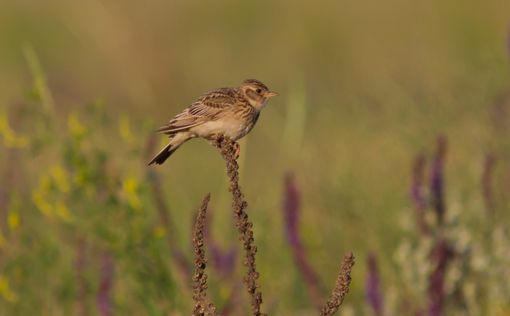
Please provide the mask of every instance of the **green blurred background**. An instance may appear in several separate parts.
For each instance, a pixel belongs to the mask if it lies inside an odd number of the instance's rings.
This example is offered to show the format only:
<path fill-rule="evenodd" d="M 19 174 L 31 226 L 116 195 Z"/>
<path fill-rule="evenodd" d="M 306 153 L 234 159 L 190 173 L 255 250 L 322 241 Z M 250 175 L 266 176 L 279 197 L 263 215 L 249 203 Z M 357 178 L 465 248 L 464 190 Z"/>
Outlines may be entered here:
<path fill-rule="evenodd" d="M 351 290 L 342 309 L 345 315 L 371 315 L 364 298 L 365 261 L 369 252 L 378 256 L 384 293 L 388 315 L 407 314 L 399 308 L 405 283 L 394 255 L 405 238 L 417 239 L 413 229 L 413 206 L 408 194 L 413 160 L 419 152 L 431 157 L 438 134 L 448 137 L 446 188 L 448 209 L 455 210 L 472 243 L 477 241 L 477 222 L 484 216 L 480 179 L 486 154 L 494 154 L 498 160 L 494 179 L 498 209 L 508 211 L 510 163 L 508 104 L 494 117 L 492 110 L 510 89 L 509 40 L 510 2 L 502 0 L 476 1 L 193 1 L 23 1 L 2 1 L 0 13 L 0 112 L 3 118 L 0 151 L 1 172 L 0 315 L 107 315 L 100 307 L 102 265 L 114 269 L 106 305 L 114 315 L 187 315 L 192 307 L 191 293 L 171 258 L 166 236 L 191 259 L 190 233 L 193 216 L 204 194 L 211 191 L 213 216 L 212 233 L 222 247 L 239 245 L 233 224 L 223 162 L 215 150 L 203 141 L 192 141 L 181 148 L 165 165 L 147 169 L 145 162 L 166 139 L 157 135 L 150 150 L 146 150 L 154 130 L 206 91 L 223 86 L 236 86 L 246 78 L 258 78 L 279 94 L 264 111 L 256 127 L 242 143 L 241 179 L 254 225 L 265 310 L 274 315 L 315 315 L 315 310 L 308 297 L 285 236 L 282 209 L 284 174 L 292 171 L 302 194 L 301 231 L 310 262 L 328 288 L 332 287 L 343 254 L 352 249 L 357 258 Z M 502 315 L 510 310 L 509 292 L 503 292 L 499 298 L 482 296 L 480 315 Z M 162 194 L 172 218 L 172 227 L 163 226 L 148 184 L 155 177 L 160 178 Z M 219 280 L 209 268 L 211 295 L 220 306 L 227 301 L 236 281 Z M 244 289 L 240 289 L 239 305 L 247 305 Z M 238 260 L 235 279 L 240 280 L 243 271 Z M 426 299 L 417 295 L 416 306 L 426 306 Z"/>

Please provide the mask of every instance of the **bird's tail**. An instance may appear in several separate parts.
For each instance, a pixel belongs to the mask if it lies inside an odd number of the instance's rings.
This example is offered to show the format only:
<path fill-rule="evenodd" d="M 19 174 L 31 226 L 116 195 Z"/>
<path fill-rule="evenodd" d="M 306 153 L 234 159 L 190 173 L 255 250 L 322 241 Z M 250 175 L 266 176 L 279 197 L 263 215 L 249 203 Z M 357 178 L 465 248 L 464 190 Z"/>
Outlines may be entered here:
<path fill-rule="evenodd" d="M 161 165 L 186 141 L 190 138 L 188 137 L 178 137 L 181 135 L 176 135 L 175 137 L 170 140 L 169 144 L 162 149 L 148 164 L 148 165 L 157 164 Z"/>

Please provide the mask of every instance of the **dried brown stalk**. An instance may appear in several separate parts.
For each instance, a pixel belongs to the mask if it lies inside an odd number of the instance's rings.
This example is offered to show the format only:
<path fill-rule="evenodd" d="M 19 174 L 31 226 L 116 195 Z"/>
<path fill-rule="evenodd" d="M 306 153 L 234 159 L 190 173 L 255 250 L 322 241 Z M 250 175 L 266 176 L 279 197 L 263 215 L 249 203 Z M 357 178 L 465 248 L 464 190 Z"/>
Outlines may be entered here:
<path fill-rule="evenodd" d="M 262 302 L 262 295 L 258 288 L 257 280 L 260 274 L 256 271 L 255 257 L 257 249 L 254 243 L 253 224 L 248 220 L 248 215 L 245 211 L 247 207 L 247 203 L 241 190 L 239 184 L 239 179 L 238 164 L 236 158 L 236 143 L 226 138 L 221 138 L 217 141 L 217 145 L 226 162 L 227 168 L 227 173 L 230 183 L 229 191 L 233 194 L 233 201 L 232 203 L 236 225 L 245 251 L 245 264 L 248 270 L 244 280 L 248 293 L 250 296 L 253 315 L 260 316 L 265 314 L 261 313 L 260 309 Z"/>
<path fill-rule="evenodd" d="M 209 315 L 216 315 L 216 308 L 212 303 L 208 302 L 206 297 L 207 283 L 207 275 L 205 271 L 207 261 L 205 257 L 204 242 L 204 232 L 205 228 L 207 207 L 210 200 L 210 194 L 207 194 L 204 198 L 196 218 L 193 230 L 193 247 L 195 258 L 194 262 L 195 270 L 193 278 L 193 297 L 195 304 L 192 315 L 196 316 Z"/>
<path fill-rule="evenodd" d="M 332 315 L 337 312 L 338 309 L 342 303 L 346 294 L 348 293 L 351 280 L 351 271 L 355 261 L 352 252 L 344 256 L 343 262 L 341 266 L 339 274 L 334 288 L 328 300 L 323 308 L 321 309 L 320 314 L 322 316 L 328 316 Z"/>

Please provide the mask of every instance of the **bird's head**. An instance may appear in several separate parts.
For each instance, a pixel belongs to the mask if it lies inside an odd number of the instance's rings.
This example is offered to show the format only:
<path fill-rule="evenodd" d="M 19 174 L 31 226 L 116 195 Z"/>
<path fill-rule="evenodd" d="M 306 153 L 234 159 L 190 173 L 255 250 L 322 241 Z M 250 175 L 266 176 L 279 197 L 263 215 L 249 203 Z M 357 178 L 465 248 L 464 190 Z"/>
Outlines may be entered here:
<path fill-rule="evenodd" d="M 264 107 L 269 99 L 270 98 L 279 95 L 275 92 L 270 91 L 266 85 L 259 81 L 254 79 L 246 79 L 242 84 L 240 88 L 246 98 L 250 104 L 252 106 L 257 109 L 260 109 Z"/>

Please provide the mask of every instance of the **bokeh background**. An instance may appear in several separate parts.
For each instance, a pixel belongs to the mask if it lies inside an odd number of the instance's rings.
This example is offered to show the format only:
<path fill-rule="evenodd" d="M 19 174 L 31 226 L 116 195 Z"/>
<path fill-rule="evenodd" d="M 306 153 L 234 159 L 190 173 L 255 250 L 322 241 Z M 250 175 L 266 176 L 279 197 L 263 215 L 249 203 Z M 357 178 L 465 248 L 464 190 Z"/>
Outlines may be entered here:
<path fill-rule="evenodd" d="M 192 261 L 191 226 L 200 200 L 209 191 L 212 195 L 209 243 L 209 295 L 225 315 L 248 315 L 248 300 L 242 285 L 243 259 L 233 222 L 224 164 L 216 150 L 203 141 L 192 141 L 181 148 L 164 166 L 147 168 L 146 162 L 166 140 L 152 132 L 205 91 L 224 86 L 235 86 L 247 78 L 257 78 L 281 95 L 270 102 L 252 133 L 242 141 L 241 181 L 254 225 L 264 310 L 273 315 L 316 315 L 317 304 L 310 295 L 312 286 L 294 259 L 304 257 L 314 272 L 323 299 L 333 285 L 343 254 L 352 250 L 357 258 L 350 292 L 340 311 L 342 315 L 503 315 L 510 313 L 510 269 L 508 219 L 510 188 L 510 2 L 502 0 L 474 1 L 214 1 L 22 1 L 1 1 L 0 22 L 0 315 L 188 315 L 193 305 L 187 269 Z M 283 206 L 291 186 L 298 189 L 299 210 L 299 232 L 303 249 L 293 248 Z M 438 223 L 437 194 L 444 203 L 444 222 Z M 416 223 L 422 213 L 431 231 L 424 233 Z M 446 257 L 433 250 L 444 241 L 449 246 Z M 414 166 L 415 162 L 424 161 L 422 177 Z M 445 155 L 435 147 L 446 147 Z"/>

